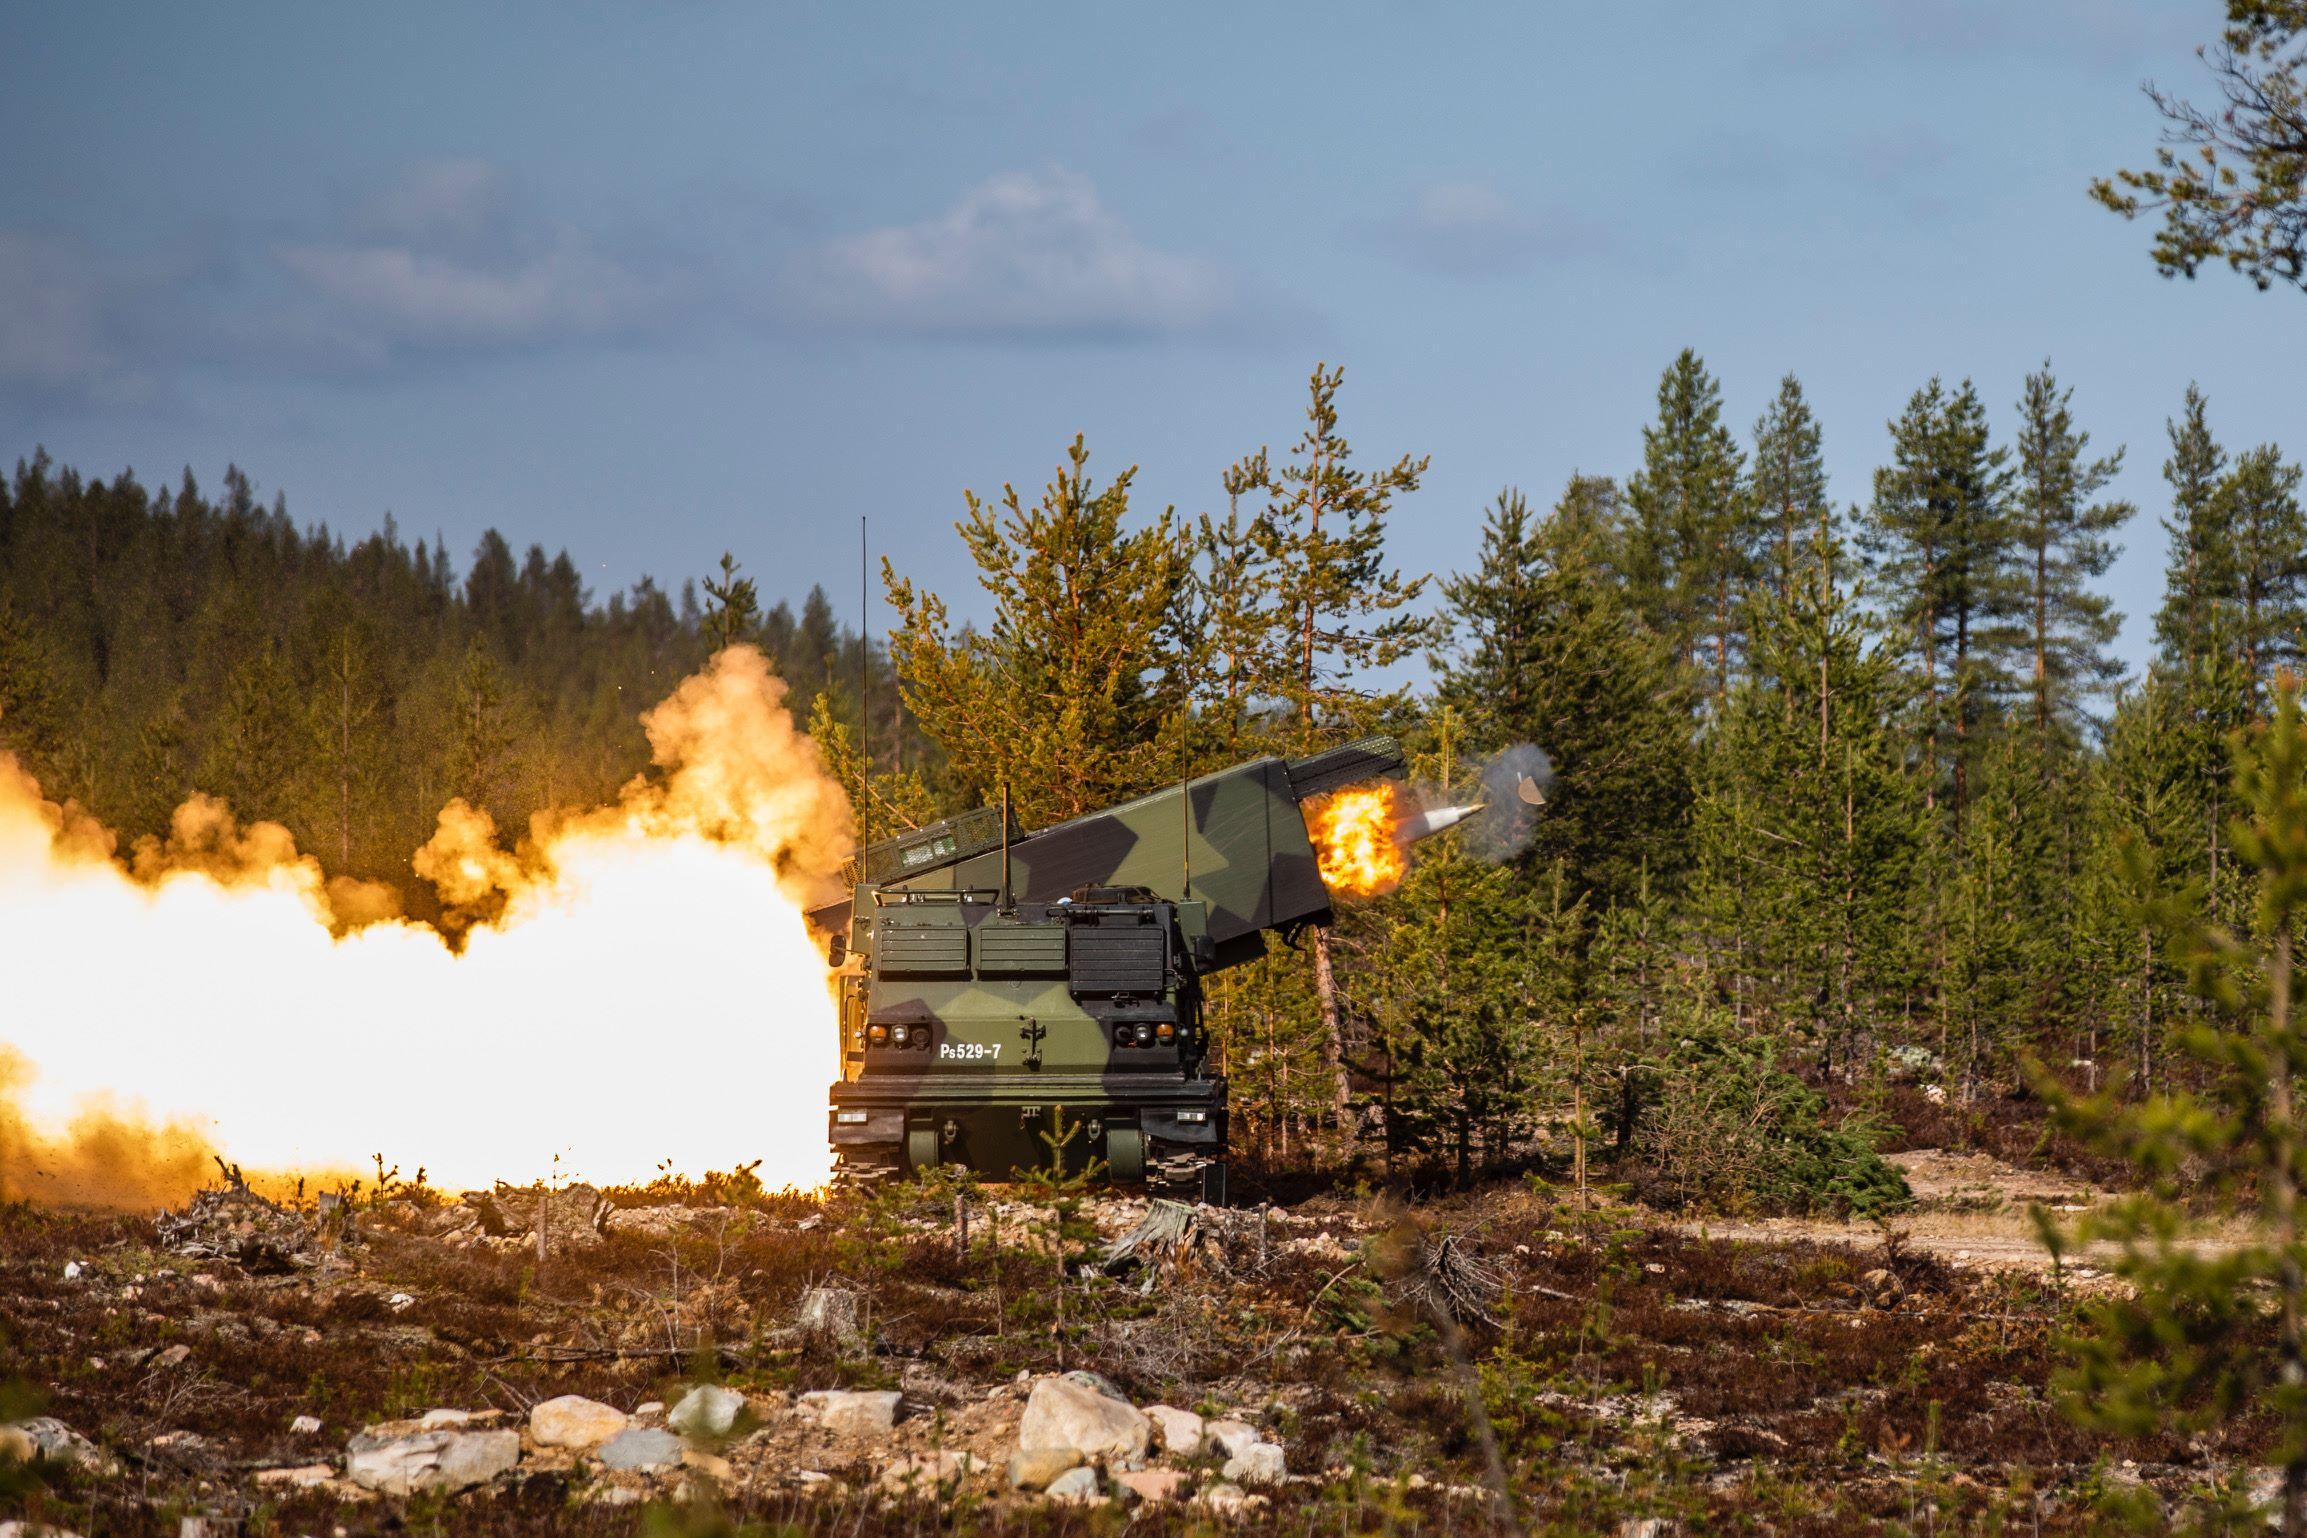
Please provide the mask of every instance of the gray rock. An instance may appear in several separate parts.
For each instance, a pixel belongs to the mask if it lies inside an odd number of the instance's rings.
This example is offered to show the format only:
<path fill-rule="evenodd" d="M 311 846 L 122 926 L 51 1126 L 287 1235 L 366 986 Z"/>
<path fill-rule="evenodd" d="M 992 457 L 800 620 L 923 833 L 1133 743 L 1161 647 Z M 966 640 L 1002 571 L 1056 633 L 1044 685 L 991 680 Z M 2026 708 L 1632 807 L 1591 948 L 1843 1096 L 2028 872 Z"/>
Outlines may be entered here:
<path fill-rule="evenodd" d="M 1143 1459 L 1151 1439 L 1152 1423 L 1104 1380 L 1087 1373 L 1073 1373 L 1035 1381 L 1019 1424 L 1020 1450 L 1072 1450 L 1087 1459 Z"/>
<path fill-rule="evenodd" d="M 675 1404 L 667 1416 L 667 1423 L 673 1430 L 695 1442 L 728 1436 L 747 1405 L 745 1394 L 722 1386 L 708 1384 L 694 1387 Z"/>
<path fill-rule="evenodd" d="M 359 1486 L 386 1494 L 404 1496 L 426 1491 L 452 1493 L 485 1484 L 514 1468 L 520 1456 L 520 1438 L 514 1431 L 445 1429 L 398 1432 L 379 1426 L 352 1436 L 347 1445 L 345 1475 Z"/>
<path fill-rule="evenodd" d="M 1019 1448 L 1012 1456 L 1009 1463 L 1009 1481 L 1013 1488 L 1032 1491 L 1044 1490 L 1054 1479 L 1083 1463 L 1081 1454 L 1071 1448 L 1029 1449 Z"/>
<path fill-rule="evenodd" d="M 1225 1479 L 1247 1486 L 1268 1486 L 1281 1484 L 1286 1476 L 1283 1448 L 1271 1442 L 1256 1441 L 1243 1446 L 1229 1458 L 1222 1471 Z"/>
<path fill-rule="evenodd" d="M 0 1538 L 80 1538 L 73 1530 L 57 1526 L 18 1519 L 0 1520 Z"/>
<path fill-rule="evenodd" d="M 640 1470 L 672 1467 L 680 1465 L 684 1448 L 682 1439 L 670 1431 L 653 1427 L 629 1426 L 598 1449 L 595 1455 L 605 1467 L 620 1470 Z"/>
<path fill-rule="evenodd" d="M 1670 1519 L 1654 1517 L 1629 1518 L 1621 1521 L 1616 1530 L 1616 1538 L 1671 1538 L 1677 1530 L 1676 1524 Z"/>
<path fill-rule="evenodd" d="M 1090 1504 L 1100 1502 L 1105 1498 L 1096 1471 L 1088 1466 L 1080 1466 L 1061 1474 L 1046 1487 L 1046 1495 L 1051 1499 L 1078 1504 Z"/>
<path fill-rule="evenodd" d="M 898 1391 L 819 1390 L 802 1395 L 798 1403 L 800 1412 L 836 1435 L 862 1437 L 887 1435 L 894 1426 L 901 1398 Z"/>

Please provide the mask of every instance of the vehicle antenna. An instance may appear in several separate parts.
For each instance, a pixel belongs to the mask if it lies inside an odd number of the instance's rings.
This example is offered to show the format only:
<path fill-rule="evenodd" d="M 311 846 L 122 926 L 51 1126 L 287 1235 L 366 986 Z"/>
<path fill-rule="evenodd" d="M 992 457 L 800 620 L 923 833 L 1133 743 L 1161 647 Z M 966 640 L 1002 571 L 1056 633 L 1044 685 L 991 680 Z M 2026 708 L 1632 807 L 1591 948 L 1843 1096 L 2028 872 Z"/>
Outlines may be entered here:
<path fill-rule="evenodd" d="M 1008 782 L 1004 780 L 1001 789 L 1000 821 L 1001 825 L 1000 891 L 997 906 L 1000 911 L 1007 912 L 1012 908 L 1010 857 L 1010 794 Z"/>
<path fill-rule="evenodd" d="M 858 738 L 859 755 L 858 836 L 861 871 L 864 849 L 869 845 L 870 823 L 870 653 L 868 516 L 860 515 L 860 600 L 859 623 L 860 662 L 859 675 L 860 715 Z"/>

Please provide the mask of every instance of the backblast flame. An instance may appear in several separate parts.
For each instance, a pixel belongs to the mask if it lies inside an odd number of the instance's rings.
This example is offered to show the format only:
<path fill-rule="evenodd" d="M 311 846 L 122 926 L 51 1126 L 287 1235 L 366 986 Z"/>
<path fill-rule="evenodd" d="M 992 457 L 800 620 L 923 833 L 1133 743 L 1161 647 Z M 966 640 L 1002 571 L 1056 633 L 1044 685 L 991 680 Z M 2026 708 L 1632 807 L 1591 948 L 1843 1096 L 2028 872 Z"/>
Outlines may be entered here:
<path fill-rule="evenodd" d="M 849 805 L 781 704 L 785 690 L 756 651 L 728 649 L 643 719 L 660 773 L 634 779 L 609 807 L 539 815 L 518 850 L 498 848 L 486 814 L 453 802 L 415 863 L 464 922 L 461 946 L 437 928 L 384 916 L 376 891 L 329 881 L 277 825 L 237 826 L 222 804 L 200 798 L 180 811 L 170 837 L 117 860 L 112 836 L 74 808 L 50 803 L 11 758 L 0 754 L 0 1197 L 141 1201 L 179 1196 L 213 1150 L 257 1173 L 340 1173 L 369 1168 L 374 1155 L 446 1188 L 553 1176 L 618 1183 L 760 1162 L 764 1182 L 813 1187 L 828 1173 L 823 1092 L 838 1073 L 836 1030 L 823 958 L 802 913 L 826 895 L 850 846 Z"/>
<path fill-rule="evenodd" d="M 1322 879 L 1334 893 L 1362 896 L 1380 894 L 1398 885 L 1407 869 L 1407 853 L 1397 834 L 1401 815 L 1401 792 L 1393 782 L 1382 780 L 1370 786 L 1346 790 L 1325 797 L 1307 807 L 1306 818 Z"/>

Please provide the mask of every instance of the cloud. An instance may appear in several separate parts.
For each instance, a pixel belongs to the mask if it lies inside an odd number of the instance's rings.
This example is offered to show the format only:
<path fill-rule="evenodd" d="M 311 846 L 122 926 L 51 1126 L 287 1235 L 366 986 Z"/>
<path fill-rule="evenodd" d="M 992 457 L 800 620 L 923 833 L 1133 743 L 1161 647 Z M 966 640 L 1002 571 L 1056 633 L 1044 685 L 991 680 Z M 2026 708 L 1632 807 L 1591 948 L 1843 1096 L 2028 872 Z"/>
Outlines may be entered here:
<path fill-rule="evenodd" d="M 1063 169 L 1000 174 L 967 191 L 952 207 L 922 222 L 885 227 L 833 240 L 806 254 L 789 273 L 786 295 L 799 320 L 829 329 L 934 337 L 1033 340 L 1143 338 L 1208 330 L 1237 313 L 1239 300 L 1232 277 L 1209 260 L 1158 249 L 1138 239 L 1102 202 L 1088 178 Z"/>
<path fill-rule="evenodd" d="M 453 159 L 414 168 L 361 203 L 338 238 L 279 243 L 270 255 L 298 298 L 311 307 L 294 328 L 317 357 L 336 352 L 336 362 L 375 367 L 411 353 L 531 350 L 569 342 L 632 337 L 665 320 L 679 297 L 678 279 L 664 271 L 646 272 L 608 253 L 583 231 L 539 219 L 510 191 L 494 168 L 479 161 Z"/>
<path fill-rule="evenodd" d="M 1494 278 L 1518 275 L 1544 265 L 1609 253 L 1615 241 L 1609 228 L 1558 206 L 1537 215 L 1523 211 L 1491 185 L 1476 180 L 1433 183 L 1419 190 L 1407 206 L 1367 227 L 1377 243 L 1405 265 L 1458 278 Z"/>

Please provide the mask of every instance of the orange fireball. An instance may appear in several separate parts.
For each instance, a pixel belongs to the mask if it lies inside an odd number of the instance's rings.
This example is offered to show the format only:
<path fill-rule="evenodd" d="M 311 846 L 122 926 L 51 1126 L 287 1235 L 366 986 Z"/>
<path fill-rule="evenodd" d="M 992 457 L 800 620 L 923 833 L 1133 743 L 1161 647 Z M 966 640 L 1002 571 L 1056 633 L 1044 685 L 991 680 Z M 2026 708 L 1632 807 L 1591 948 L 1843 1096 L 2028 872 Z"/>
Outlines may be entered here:
<path fill-rule="evenodd" d="M 1391 782 L 1381 781 L 1371 786 L 1338 792 L 1307 807 L 1307 823 L 1322 880 L 1336 894 L 1367 896 L 1389 891 L 1403 879 L 1408 857 L 1398 838 L 1400 789 Z"/>

